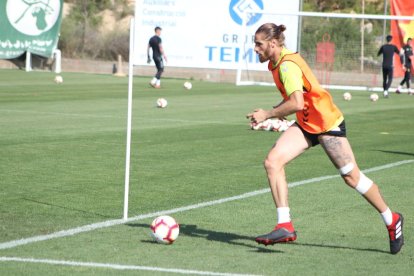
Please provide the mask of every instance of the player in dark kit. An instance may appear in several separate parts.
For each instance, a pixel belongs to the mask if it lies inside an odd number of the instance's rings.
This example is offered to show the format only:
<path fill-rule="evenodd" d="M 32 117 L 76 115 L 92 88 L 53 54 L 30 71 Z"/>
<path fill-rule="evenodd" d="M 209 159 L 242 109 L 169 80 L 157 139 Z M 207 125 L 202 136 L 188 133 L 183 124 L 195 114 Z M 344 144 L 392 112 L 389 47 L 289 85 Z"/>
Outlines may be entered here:
<path fill-rule="evenodd" d="M 388 97 L 388 90 L 390 87 L 392 82 L 393 76 L 393 67 L 394 54 L 399 54 L 399 50 L 398 49 L 395 45 L 391 43 L 392 39 L 392 35 L 388 35 L 386 38 L 387 43 L 381 46 L 381 47 L 378 52 L 378 56 L 382 54 L 383 58 L 382 66 L 383 80 L 383 93 L 384 97 Z"/>
<path fill-rule="evenodd" d="M 151 61 L 150 52 L 150 48 L 152 49 L 153 57 L 152 55 L 156 68 L 157 68 L 157 72 L 153 79 L 151 80 L 150 85 L 155 88 L 160 88 L 161 76 L 164 70 L 164 68 L 163 57 L 166 62 L 167 58 L 164 52 L 162 45 L 162 41 L 160 37 L 162 29 L 160 27 L 156 27 L 154 31 L 155 31 L 155 35 L 150 38 L 147 49 L 147 56 L 148 58 L 147 63 L 149 64 Z"/>
<path fill-rule="evenodd" d="M 413 90 L 410 87 L 411 73 L 412 63 L 413 53 L 412 44 L 412 40 L 413 39 L 409 38 L 407 40 L 407 44 L 402 47 L 400 53 L 400 59 L 403 66 L 404 76 L 403 80 L 401 81 L 399 86 L 398 87 L 396 92 L 400 94 L 402 87 L 405 82 L 408 92 L 408 94 L 411 95 L 413 94 Z"/>

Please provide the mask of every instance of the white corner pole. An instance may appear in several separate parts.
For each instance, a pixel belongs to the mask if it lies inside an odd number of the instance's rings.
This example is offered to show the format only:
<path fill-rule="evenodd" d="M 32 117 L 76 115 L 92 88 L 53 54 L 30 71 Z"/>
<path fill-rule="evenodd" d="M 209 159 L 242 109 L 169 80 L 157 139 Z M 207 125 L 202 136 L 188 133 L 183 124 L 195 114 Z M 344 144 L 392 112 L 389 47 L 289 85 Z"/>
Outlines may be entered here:
<path fill-rule="evenodd" d="M 53 53 L 55 58 L 55 67 L 54 72 L 58 74 L 61 73 L 61 51 L 59 49 L 55 49 Z"/>
<path fill-rule="evenodd" d="M 25 70 L 27 72 L 28 72 L 32 71 L 31 58 L 31 52 L 27 51 L 26 54 Z"/>
<path fill-rule="evenodd" d="M 242 33 L 242 38 L 240 43 L 239 44 L 240 49 L 239 54 L 239 60 L 240 64 L 246 54 L 246 38 L 247 30 L 248 16 L 248 12 L 245 12 L 243 15 L 242 19 L 241 17 Z M 241 81 L 241 76 L 242 72 L 241 66 L 238 66 L 236 73 L 236 85 L 240 85 Z"/>
<path fill-rule="evenodd" d="M 129 58 L 128 81 L 128 100 L 127 123 L 127 129 L 126 152 L 125 175 L 124 203 L 123 219 L 127 221 L 128 217 L 129 190 L 130 166 L 131 144 L 132 119 L 132 104 L 133 82 L 133 73 L 134 49 L 135 29 L 134 18 L 131 18 L 130 23 L 130 33 L 129 54 Z"/>

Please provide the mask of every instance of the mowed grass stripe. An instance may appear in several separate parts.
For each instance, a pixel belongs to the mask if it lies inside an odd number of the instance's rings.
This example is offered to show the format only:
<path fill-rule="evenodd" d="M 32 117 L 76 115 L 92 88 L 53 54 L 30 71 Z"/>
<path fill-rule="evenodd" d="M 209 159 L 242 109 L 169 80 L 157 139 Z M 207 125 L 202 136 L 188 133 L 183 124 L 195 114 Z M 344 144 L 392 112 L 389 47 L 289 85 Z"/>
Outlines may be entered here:
<path fill-rule="evenodd" d="M 162 215 L 167 215 L 192 210 L 211 206 L 237 200 L 248 198 L 270 192 L 270 188 L 266 188 L 234 196 L 211 201 L 203 202 L 196 204 L 146 214 L 134 216 L 126 220 L 122 219 L 109 220 L 65 230 L 60 231 L 45 235 L 41 235 L 2 243 L 0 245 L 0 249 L 7 249 L 42 241 L 69 236 L 104 228 L 137 221 L 155 217 Z M 312 183 L 316 183 L 325 180 L 339 177 L 339 175 L 328 175 L 290 183 L 289 187 L 294 187 Z M 367 173 L 391 168 L 407 164 L 414 162 L 414 160 L 404 160 L 398 162 L 392 163 L 363 170 L 364 173 Z"/>

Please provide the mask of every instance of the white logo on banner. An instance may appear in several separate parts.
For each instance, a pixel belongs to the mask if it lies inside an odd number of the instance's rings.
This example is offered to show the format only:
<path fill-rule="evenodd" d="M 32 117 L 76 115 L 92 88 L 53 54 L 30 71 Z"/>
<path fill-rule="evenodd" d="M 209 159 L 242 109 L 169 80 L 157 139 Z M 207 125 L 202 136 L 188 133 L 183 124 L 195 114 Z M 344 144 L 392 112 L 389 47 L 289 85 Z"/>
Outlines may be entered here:
<path fill-rule="evenodd" d="M 252 14 L 249 12 L 262 11 L 264 7 L 262 0 L 231 0 L 229 9 L 231 18 L 237 23 L 237 24 L 242 25 L 243 20 L 248 20 L 246 25 L 250 26 L 257 22 L 261 17 L 261 14 Z M 248 18 L 245 18 L 246 14 L 248 15 Z"/>
<path fill-rule="evenodd" d="M 59 17 L 61 6 L 60 0 L 8 0 L 6 8 L 7 17 L 12 26 L 21 33 L 34 36 L 39 35 L 51 29 L 55 24 Z"/>

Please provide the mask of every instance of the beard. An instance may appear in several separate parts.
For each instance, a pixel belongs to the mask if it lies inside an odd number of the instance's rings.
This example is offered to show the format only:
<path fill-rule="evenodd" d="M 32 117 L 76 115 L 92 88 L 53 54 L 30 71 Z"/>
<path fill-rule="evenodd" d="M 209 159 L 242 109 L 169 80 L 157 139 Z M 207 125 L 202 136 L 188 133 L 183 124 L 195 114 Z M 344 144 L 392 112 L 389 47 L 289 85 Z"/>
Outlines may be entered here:
<path fill-rule="evenodd" d="M 270 59 L 260 54 L 259 55 L 259 60 L 262 64 L 263 63 L 269 60 Z"/>
<path fill-rule="evenodd" d="M 270 50 L 269 48 L 265 50 L 262 54 L 258 54 L 259 56 L 259 61 L 262 63 L 269 61 L 271 55 Z"/>

